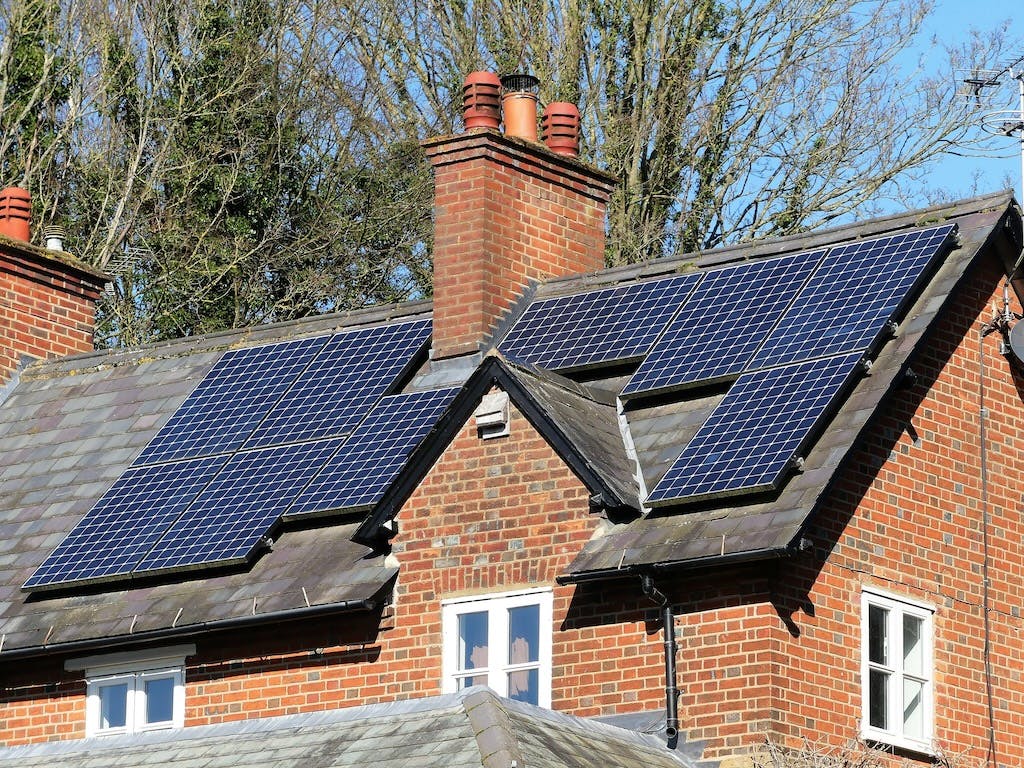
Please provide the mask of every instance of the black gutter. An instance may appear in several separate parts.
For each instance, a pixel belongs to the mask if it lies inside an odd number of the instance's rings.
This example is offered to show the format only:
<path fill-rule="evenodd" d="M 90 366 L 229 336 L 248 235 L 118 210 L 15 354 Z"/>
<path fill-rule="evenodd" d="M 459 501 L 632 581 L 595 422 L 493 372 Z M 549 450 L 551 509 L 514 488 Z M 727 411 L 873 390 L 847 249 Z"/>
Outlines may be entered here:
<path fill-rule="evenodd" d="M 622 567 L 566 574 L 556 576 L 556 583 L 562 585 L 588 583 L 622 578 L 654 572 L 664 573 L 688 570 L 694 570 L 790 557 L 797 553 L 798 549 L 794 545 L 781 548 L 766 548 L 726 554 L 683 561 L 626 565 Z"/>
<path fill-rule="evenodd" d="M 39 657 L 54 654 L 68 654 L 96 650 L 106 650 L 175 639 L 185 639 L 204 634 L 245 628 L 253 626 L 328 616 L 362 610 L 373 610 L 380 606 L 380 602 L 373 599 L 360 599 L 291 609 L 277 612 L 216 620 L 179 627 L 171 627 L 112 638 L 94 638 L 4 651 L 0 651 L 0 663 L 10 660 Z"/>

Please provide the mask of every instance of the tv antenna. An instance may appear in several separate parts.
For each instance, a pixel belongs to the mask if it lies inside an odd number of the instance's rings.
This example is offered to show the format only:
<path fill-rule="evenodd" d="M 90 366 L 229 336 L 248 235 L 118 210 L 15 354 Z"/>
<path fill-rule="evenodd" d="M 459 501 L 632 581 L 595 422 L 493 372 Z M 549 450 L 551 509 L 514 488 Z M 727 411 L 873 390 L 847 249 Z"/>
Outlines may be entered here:
<path fill-rule="evenodd" d="M 1020 144 L 1021 180 L 1021 190 L 1024 195 L 1024 56 L 1020 56 L 1011 63 L 997 70 L 977 70 L 968 78 L 963 81 L 969 90 L 969 94 L 980 103 L 982 96 L 989 90 L 1003 85 L 1006 78 L 1017 81 L 1018 91 L 1018 108 L 1014 110 L 999 110 L 986 113 L 981 120 L 982 129 L 993 136 L 1018 137 Z"/>

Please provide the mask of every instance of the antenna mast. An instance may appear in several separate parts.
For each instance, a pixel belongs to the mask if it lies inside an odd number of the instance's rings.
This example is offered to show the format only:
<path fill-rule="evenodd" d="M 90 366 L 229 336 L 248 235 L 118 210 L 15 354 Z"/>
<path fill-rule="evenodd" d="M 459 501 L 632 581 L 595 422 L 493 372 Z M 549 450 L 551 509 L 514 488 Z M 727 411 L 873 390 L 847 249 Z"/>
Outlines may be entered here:
<path fill-rule="evenodd" d="M 989 134 L 1010 137 L 1018 136 L 1020 144 L 1021 193 L 1020 199 L 1024 201 L 1024 56 L 1021 56 L 1001 69 L 978 71 L 964 81 L 970 89 L 970 94 L 979 101 L 984 90 L 1003 85 L 1003 76 L 1017 81 L 1018 91 L 1018 110 L 1000 110 L 987 113 L 982 118 L 982 128 Z"/>

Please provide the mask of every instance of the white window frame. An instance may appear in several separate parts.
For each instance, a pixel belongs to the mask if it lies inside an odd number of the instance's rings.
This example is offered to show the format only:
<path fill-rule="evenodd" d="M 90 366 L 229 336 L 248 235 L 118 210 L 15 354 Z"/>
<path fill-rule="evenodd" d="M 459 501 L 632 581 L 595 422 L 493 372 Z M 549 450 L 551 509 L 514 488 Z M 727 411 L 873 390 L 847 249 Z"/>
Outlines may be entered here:
<path fill-rule="evenodd" d="M 508 673 L 521 669 L 538 669 L 538 704 L 549 709 L 551 704 L 552 638 L 553 632 L 552 611 L 553 597 L 551 588 L 534 588 L 526 590 L 447 599 L 442 601 L 442 693 L 455 693 L 458 689 L 459 679 L 467 675 L 459 670 L 459 616 L 467 613 L 488 612 L 488 641 L 489 657 L 486 672 L 489 687 L 501 696 L 508 696 L 507 685 Z M 533 605 L 539 606 L 539 629 L 538 662 L 519 665 L 509 663 L 508 630 L 508 609 Z M 482 669 L 469 676 L 479 676 L 485 674 Z"/>
<path fill-rule="evenodd" d="M 861 600 L 861 695 L 862 701 L 861 738 L 917 753 L 934 754 L 934 664 L 933 643 L 935 606 L 868 586 L 863 586 Z M 904 669 L 902 625 L 904 615 L 923 620 L 922 632 L 923 676 L 911 674 Z M 906 679 L 922 683 L 923 733 L 921 737 L 909 735 L 904 731 L 903 716 L 903 684 Z M 869 643 L 869 615 L 871 605 L 887 611 L 888 664 L 871 663 Z M 891 721 L 884 728 L 870 725 L 870 673 L 872 669 L 884 671 L 888 676 L 886 691 L 886 709 Z"/>
<path fill-rule="evenodd" d="M 184 727 L 185 701 L 184 675 L 186 657 L 196 654 L 194 644 L 153 650 L 94 656 L 72 659 L 65 663 L 65 670 L 85 672 L 86 682 L 86 737 L 90 738 Z M 172 719 L 150 723 L 146 721 L 146 683 L 167 678 L 173 681 L 171 708 Z M 123 684 L 127 687 L 125 726 L 103 727 L 101 720 L 101 706 L 100 691 L 104 686 Z"/>

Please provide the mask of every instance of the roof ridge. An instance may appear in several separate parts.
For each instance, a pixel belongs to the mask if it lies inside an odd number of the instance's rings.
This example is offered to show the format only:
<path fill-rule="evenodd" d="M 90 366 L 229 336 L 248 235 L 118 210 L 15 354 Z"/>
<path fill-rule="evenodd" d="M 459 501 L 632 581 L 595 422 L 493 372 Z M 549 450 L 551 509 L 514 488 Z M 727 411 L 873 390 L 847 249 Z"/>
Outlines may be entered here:
<path fill-rule="evenodd" d="M 462 704 L 479 749 L 482 764 L 484 768 L 506 768 L 510 766 L 525 765 L 525 760 L 509 716 L 497 694 L 488 688 L 474 687 L 467 690 L 462 699 Z"/>
<path fill-rule="evenodd" d="M 26 378 L 36 378 L 134 364 L 156 360 L 175 358 L 202 352 L 216 352 L 241 347 L 275 343 L 305 336 L 331 333 L 358 327 L 428 315 L 432 312 L 432 300 L 416 300 L 299 318 L 262 325 L 249 326 L 154 342 L 133 347 L 97 350 L 53 359 L 37 361 L 25 369 Z"/>

